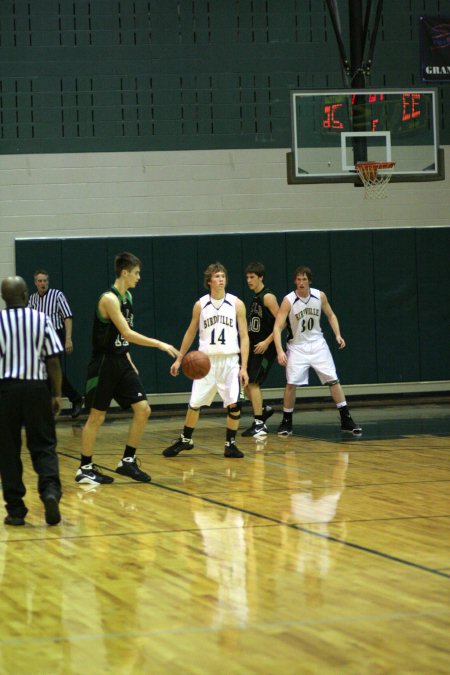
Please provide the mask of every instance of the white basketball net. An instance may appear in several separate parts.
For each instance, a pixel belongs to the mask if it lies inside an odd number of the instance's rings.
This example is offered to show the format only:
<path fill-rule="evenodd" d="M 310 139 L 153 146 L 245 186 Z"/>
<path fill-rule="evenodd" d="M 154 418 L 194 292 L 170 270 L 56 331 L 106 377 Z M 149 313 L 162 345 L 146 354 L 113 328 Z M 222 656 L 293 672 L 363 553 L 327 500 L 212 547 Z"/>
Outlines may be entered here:
<path fill-rule="evenodd" d="M 387 197 L 386 189 L 394 170 L 396 162 L 379 162 L 373 161 L 371 162 L 358 162 L 355 167 L 363 183 L 365 190 L 365 199 L 381 199 Z"/>

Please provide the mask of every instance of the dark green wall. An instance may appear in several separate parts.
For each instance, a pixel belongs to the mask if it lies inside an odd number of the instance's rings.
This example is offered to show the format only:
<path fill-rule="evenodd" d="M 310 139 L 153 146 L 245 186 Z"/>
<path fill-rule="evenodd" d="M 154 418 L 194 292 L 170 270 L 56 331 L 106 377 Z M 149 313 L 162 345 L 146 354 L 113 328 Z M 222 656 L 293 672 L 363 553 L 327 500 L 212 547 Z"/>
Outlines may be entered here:
<path fill-rule="evenodd" d="M 286 147 L 291 145 L 289 91 L 295 89 L 334 88 L 344 86 L 337 45 L 325 0 L 162 0 L 123 2 L 112 0 L 3 0 L 0 4 L 0 153 L 76 152 Z M 424 87 L 420 79 L 419 19 L 421 15 L 450 17 L 450 0 L 410 0 L 406 2 L 385 2 L 370 76 L 366 81 L 366 87 Z M 444 111 L 450 109 L 450 90 L 447 84 L 439 85 L 440 128 L 441 144 L 450 144 L 450 127 Z M 349 57 L 348 2 L 339 2 L 346 52 Z"/>
<path fill-rule="evenodd" d="M 305 264 L 313 268 L 313 285 L 325 291 L 339 320 L 348 348 L 339 352 L 334 346 L 333 338 L 325 320 L 323 327 L 333 351 L 340 377 L 344 384 L 366 384 L 450 379 L 450 350 L 449 346 L 450 306 L 447 295 L 450 284 L 450 228 L 425 228 L 420 229 L 311 232 L 165 237 L 95 238 L 16 240 L 16 269 L 33 290 L 33 272 L 38 267 L 45 267 L 51 275 L 51 286 L 62 289 L 70 302 L 74 316 L 74 354 L 66 360 L 69 377 L 81 388 L 90 354 L 90 334 L 96 298 L 114 281 L 113 262 L 116 253 L 129 249 L 143 260 L 142 280 L 134 294 L 137 331 L 179 345 L 189 322 L 194 302 L 203 292 L 203 271 L 209 263 L 220 260 L 230 273 L 228 289 L 248 303 L 250 295 L 246 287 L 244 271 L 246 264 L 253 260 L 261 260 L 267 268 L 266 283 L 280 299 L 293 288 L 292 274 L 297 265 Z M 158 350 L 133 347 L 132 351 L 148 393 L 189 391 L 190 383 L 184 377 L 172 378 L 169 374 L 170 360 Z M 275 364 L 266 387 L 284 386 L 284 371 Z M 318 384 L 313 375 L 310 384 Z"/>

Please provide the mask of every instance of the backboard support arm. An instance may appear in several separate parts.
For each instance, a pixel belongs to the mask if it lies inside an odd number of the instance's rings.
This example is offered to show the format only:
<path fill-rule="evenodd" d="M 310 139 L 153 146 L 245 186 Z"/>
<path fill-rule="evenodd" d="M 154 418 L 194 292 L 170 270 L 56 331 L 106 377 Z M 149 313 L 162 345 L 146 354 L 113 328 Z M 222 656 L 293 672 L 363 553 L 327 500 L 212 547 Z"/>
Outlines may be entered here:
<path fill-rule="evenodd" d="M 346 54 L 341 32 L 339 11 L 336 0 L 327 0 L 327 4 L 335 35 L 337 41 L 341 62 L 345 77 L 348 79 L 351 71 L 351 67 Z"/>

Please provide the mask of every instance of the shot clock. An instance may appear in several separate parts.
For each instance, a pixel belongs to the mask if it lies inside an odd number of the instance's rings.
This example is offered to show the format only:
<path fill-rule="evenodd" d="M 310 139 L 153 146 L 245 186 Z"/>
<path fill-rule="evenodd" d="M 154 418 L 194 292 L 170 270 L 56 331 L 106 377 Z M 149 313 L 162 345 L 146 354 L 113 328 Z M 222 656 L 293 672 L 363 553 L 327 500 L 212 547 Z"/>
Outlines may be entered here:
<path fill-rule="evenodd" d="M 427 98 L 421 93 L 404 93 L 394 98 L 382 93 L 365 96 L 354 94 L 349 98 L 343 96 L 341 101 L 332 96 L 331 102 L 324 101 L 322 111 L 322 129 L 326 131 L 334 130 L 339 131 L 349 131 L 356 125 L 368 127 L 368 130 L 373 132 L 388 128 L 395 128 L 405 133 L 410 130 L 415 131 L 423 124 L 427 124 Z"/>

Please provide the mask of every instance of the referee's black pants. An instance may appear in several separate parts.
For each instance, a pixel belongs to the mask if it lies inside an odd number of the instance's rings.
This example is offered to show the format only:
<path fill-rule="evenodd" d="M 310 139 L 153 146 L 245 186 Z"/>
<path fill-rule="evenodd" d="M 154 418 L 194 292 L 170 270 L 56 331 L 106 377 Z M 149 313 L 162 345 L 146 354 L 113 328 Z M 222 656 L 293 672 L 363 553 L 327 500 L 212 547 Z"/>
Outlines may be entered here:
<path fill-rule="evenodd" d="M 41 498 L 51 492 L 59 500 L 61 496 L 61 486 L 56 448 L 56 440 L 55 423 L 51 407 L 51 397 L 46 382 L 11 380 L 0 380 L 0 471 L 3 495 L 7 512 L 14 517 L 25 517 L 28 510 L 23 500 L 26 490 L 23 480 L 23 468 L 21 459 L 22 429 L 25 428 L 27 444 L 32 460 L 33 467 L 38 476 L 38 491 Z"/>
<path fill-rule="evenodd" d="M 64 350 L 59 356 L 61 366 L 62 374 L 62 395 L 68 398 L 72 404 L 77 401 L 81 400 L 82 398 L 81 394 L 75 389 L 69 380 L 66 376 L 65 372 L 66 368 L 65 360 L 66 356 Z M 64 327 L 56 331 L 61 341 L 63 347 L 65 350 L 65 329 Z"/>

